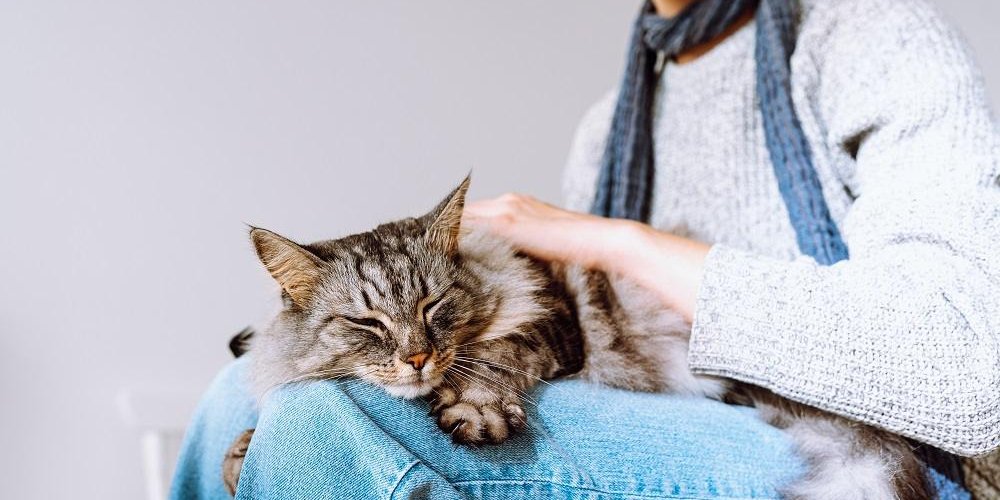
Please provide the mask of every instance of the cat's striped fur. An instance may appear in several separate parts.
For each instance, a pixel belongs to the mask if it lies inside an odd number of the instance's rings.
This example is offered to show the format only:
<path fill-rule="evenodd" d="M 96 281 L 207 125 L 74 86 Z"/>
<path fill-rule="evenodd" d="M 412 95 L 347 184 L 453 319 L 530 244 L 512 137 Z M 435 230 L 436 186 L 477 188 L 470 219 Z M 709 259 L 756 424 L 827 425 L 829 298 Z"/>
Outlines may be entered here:
<path fill-rule="evenodd" d="M 539 380 L 568 375 L 624 389 L 700 396 L 756 406 L 762 419 L 789 434 L 810 471 L 799 481 L 782 490 L 786 498 L 831 499 L 928 499 L 933 495 L 923 467 L 903 438 L 780 398 L 769 391 L 723 379 L 693 374 L 688 368 L 687 353 L 690 326 L 650 294 L 624 280 L 580 268 L 542 263 L 523 255 L 486 233 L 458 233 L 468 179 L 428 215 L 385 224 L 363 234 L 302 246 L 259 228 L 250 232 L 259 257 L 282 287 L 285 306 L 270 326 L 251 340 L 253 382 L 260 393 L 288 381 L 352 376 L 373 382 L 397 397 L 433 396 L 433 412 L 441 429 L 463 445 L 500 444 L 526 424 L 521 400 Z M 227 455 L 224 478 L 233 491 L 252 430 L 240 437 Z"/>

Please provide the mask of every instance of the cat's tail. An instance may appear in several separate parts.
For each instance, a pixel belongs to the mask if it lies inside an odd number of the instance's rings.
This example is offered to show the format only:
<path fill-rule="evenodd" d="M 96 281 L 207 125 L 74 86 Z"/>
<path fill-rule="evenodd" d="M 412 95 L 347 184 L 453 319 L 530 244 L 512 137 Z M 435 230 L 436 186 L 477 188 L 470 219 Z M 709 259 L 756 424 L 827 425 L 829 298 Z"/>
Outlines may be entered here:
<path fill-rule="evenodd" d="M 899 436 L 779 397 L 764 389 L 742 386 L 743 393 L 751 399 L 761 418 L 789 435 L 808 467 L 805 475 L 781 491 L 783 499 L 834 500 L 857 498 L 887 500 L 928 500 L 936 497 L 934 485 L 929 481 L 926 467 L 907 440 Z"/>
<path fill-rule="evenodd" d="M 250 347 L 250 340 L 256 332 L 253 328 L 249 326 L 243 329 L 230 339 L 228 346 L 234 357 L 238 358 L 247 352 Z"/>

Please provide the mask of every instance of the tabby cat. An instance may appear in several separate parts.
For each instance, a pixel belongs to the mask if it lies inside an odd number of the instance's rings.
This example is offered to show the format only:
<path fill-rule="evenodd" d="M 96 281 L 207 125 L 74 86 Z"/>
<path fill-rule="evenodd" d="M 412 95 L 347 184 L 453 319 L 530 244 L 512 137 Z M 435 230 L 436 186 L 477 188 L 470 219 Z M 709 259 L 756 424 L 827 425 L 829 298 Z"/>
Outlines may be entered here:
<path fill-rule="evenodd" d="M 460 232 L 461 219 L 469 178 L 428 214 L 384 224 L 368 232 L 302 246 L 267 230 L 254 228 L 249 233 L 260 260 L 281 287 L 284 307 L 267 329 L 250 339 L 252 381 L 259 395 L 287 381 L 355 377 L 376 384 L 395 396 L 406 398 L 429 396 L 438 426 L 458 443 L 471 445 L 500 444 L 527 425 L 521 397 L 540 380 L 568 376 L 630 390 L 702 396 L 756 407 L 760 418 L 787 433 L 809 468 L 807 474 L 781 492 L 785 498 L 822 499 L 927 499 L 933 496 L 923 465 L 904 438 L 778 397 L 767 390 L 725 379 L 693 374 L 688 368 L 687 355 L 690 325 L 652 296 L 623 279 L 575 267 L 540 262 L 513 250 L 509 245 L 480 231 Z M 230 491 L 234 490 L 252 430 L 248 430 L 236 440 L 226 457 L 223 476 Z"/>

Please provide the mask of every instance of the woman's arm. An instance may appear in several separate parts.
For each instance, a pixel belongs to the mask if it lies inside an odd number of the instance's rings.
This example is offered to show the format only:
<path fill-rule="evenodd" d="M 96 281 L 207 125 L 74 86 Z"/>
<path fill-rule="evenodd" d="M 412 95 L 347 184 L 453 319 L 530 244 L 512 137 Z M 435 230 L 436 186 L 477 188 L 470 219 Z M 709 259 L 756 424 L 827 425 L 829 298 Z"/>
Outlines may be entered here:
<path fill-rule="evenodd" d="M 678 311 L 690 321 L 693 317 L 697 293 L 703 271 L 704 261 L 710 247 L 705 244 L 658 231 L 645 224 L 624 220 L 606 218 L 564 210 L 525 195 L 508 194 L 495 199 L 475 202 L 466 207 L 464 223 L 486 227 L 510 241 L 519 248 L 539 258 L 573 263 L 615 274 L 620 274 L 660 295 L 666 305 Z"/>

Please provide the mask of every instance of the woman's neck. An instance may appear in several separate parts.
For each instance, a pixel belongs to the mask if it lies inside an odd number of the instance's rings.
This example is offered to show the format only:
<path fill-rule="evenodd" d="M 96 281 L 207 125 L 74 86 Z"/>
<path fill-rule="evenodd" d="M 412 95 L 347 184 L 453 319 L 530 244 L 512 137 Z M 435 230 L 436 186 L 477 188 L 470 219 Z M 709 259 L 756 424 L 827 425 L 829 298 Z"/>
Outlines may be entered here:
<path fill-rule="evenodd" d="M 690 4 L 694 3 L 699 0 L 652 0 L 655 9 L 658 14 L 663 17 L 674 17 Z"/>
<path fill-rule="evenodd" d="M 679 64 L 683 64 L 694 60 L 708 52 L 745 25 L 752 19 L 754 14 L 753 10 L 748 10 L 722 34 L 710 41 L 692 48 L 679 54 L 675 57 L 675 61 Z M 677 15 L 688 6 L 700 0 L 651 0 L 657 14 L 663 17 L 672 17 Z"/>

